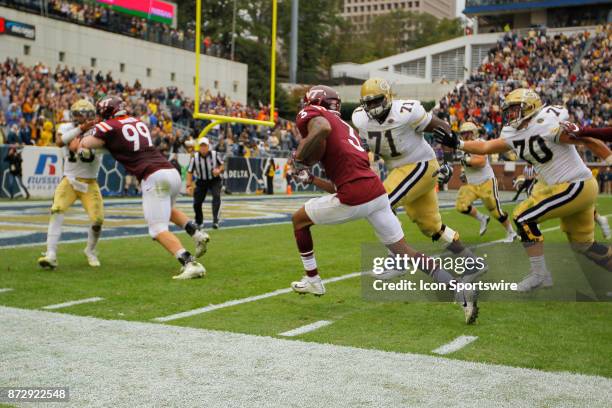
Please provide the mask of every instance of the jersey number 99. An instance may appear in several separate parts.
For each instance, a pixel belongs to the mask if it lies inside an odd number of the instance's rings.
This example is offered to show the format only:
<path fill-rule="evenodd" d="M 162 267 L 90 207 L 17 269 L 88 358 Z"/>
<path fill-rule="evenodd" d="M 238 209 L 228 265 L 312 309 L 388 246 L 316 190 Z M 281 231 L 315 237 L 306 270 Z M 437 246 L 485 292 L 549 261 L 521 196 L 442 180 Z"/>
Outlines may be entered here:
<path fill-rule="evenodd" d="M 135 126 L 131 124 L 127 124 L 122 127 L 122 133 L 125 139 L 133 144 L 133 148 L 134 152 L 139 151 L 141 146 L 141 137 L 148 141 L 148 147 L 152 147 L 153 145 L 149 130 L 145 124 L 141 122 L 137 122 Z"/>

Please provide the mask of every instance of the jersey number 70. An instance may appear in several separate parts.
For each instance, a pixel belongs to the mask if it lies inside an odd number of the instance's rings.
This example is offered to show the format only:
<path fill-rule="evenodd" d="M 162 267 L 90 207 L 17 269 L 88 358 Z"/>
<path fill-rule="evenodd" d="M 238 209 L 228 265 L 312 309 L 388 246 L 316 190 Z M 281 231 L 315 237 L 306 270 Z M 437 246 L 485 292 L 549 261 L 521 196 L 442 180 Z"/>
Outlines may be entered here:
<path fill-rule="evenodd" d="M 529 155 L 539 163 L 545 163 L 552 159 L 553 155 L 552 151 L 549 149 L 544 140 L 540 135 L 535 135 L 526 140 L 513 140 L 513 146 L 519 150 L 519 157 L 524 160 L 531 164 L 534 164 L 529 159 L 525 157 L 526 141 L 528 146 L 529 151 Z"/>

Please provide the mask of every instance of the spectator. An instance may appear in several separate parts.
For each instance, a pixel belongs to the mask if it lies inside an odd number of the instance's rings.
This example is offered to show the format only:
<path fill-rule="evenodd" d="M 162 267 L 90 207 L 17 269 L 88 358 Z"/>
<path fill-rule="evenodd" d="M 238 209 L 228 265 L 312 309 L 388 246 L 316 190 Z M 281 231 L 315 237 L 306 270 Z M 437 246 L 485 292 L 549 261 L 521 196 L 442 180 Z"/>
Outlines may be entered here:
<path fill-rule="evenodd" d="M 18 151 L 16 147 L 12 146 L 9 151 L 5 159 L 6 162 L 8 162 L 10 179 L 9 184 L 9 191 L 10 199 L 13 199 L 15 194 L 15 186 L 19 189 L 17 193 L 21 192 L 25 193 L 26 199 L 30 198 L 29 192 L 23 183 L 22 178 L 22 157 L 20 151 Z"/>

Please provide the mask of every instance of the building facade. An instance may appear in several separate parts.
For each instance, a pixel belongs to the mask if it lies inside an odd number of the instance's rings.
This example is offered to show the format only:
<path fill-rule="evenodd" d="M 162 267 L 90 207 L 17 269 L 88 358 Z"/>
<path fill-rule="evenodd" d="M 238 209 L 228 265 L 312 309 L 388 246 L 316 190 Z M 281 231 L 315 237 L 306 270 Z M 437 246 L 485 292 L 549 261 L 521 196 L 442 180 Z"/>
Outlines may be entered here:
<path fill-rule="evenodd" d="M 341 13 L 342 17 L 351 22 L 358 31 L 364 31 L 369 21 L 374 17 L 383 14 L 398 10 L 415 12 L 428 13 L 438 18 L 455 18 L 456 14 L 456 0 L 344 0 Z"/>

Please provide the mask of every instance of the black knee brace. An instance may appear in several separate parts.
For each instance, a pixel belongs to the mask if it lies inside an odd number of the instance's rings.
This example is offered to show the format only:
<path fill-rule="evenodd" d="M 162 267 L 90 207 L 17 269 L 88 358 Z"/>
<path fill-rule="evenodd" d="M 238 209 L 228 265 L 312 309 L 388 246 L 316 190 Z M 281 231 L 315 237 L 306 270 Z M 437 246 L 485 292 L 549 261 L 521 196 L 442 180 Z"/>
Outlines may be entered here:
<path fill-rule="evenodd" d="M 472 209 L 472 207 L 470 204 L 465 211 L 460 211 L 461 213 L 466 214 L 470 214 Z"/>
<path fill-rule="evenodd" d="M 95 232 L 100 232 L 102 226 L 97 224 L 95 224 L 91 226 L 92 230 Z"/>
<path fill-rule="evenodd" d="M 537 223 L 533 221 L 529 222 L 519 222 L 515 219 L 514 221 L 516 225 L 519 234 L 523 243 L 532 243 L 539 242 L 543 240 L 542 234 L 538 227 Z"/>
<path fill-rule="evenodd" d="M 508 218 L 508 214 L 506 213 L 502 213 L 502 214 L 498 219 L 498 220 L 500 223 L 504 223 Z"/>

